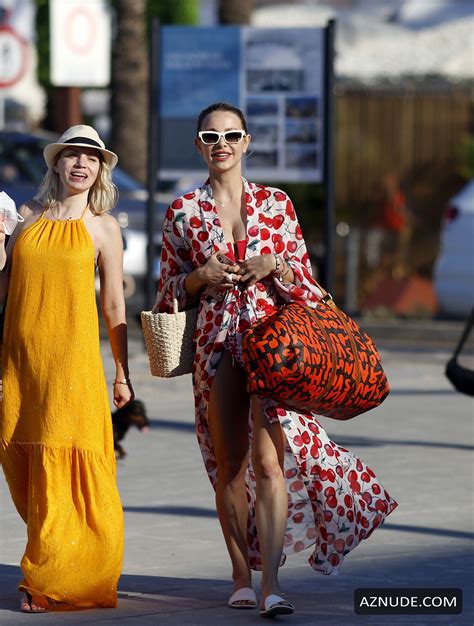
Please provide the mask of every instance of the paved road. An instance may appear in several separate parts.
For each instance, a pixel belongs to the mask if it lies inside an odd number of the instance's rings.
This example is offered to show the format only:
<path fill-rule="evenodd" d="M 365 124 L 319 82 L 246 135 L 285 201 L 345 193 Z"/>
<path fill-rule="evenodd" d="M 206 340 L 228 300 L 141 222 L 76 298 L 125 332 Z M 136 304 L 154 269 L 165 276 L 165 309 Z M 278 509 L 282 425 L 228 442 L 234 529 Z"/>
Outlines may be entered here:
<path fill-rule="evenodd" d="M 313 572 L 306 562 L 307 553 L 291 557 L 281 571 L 281 583 L 298 610 L 294 616 L 279 619 L 276 623 L 296 625 L 391 625 L 474 624 L 474 609 L 467 591 L 473 588 L 472 511 L 472 429 L 473 407 L 471 399 L 454 392 L 442 374 L 447 350 L 405 345 L 403 350 L 395 350 L 393 340 L 380 344 L 393 392 L 381 408 L 344 424 L 325 419 L 324 426 L 338 442 L 357 452 L 370 464 L 400 505 L 384 526 L 346 558 L 340 577 L 324 577 Z M 34 616 L 17 613 L 18 595 L 14 589 L 20 575 L 18 564 L 25 543 L 25 531 L 11 504 L 4 481 L 0 479 L 0 625 L 111 624 L 115 626 L 184 625 L 228 626 L 263 623 L 255 611 L 233 611 L 224 605 L 231 590 L 226 553 L 214 511 L 213 494 L 205 474 L 193 430 L 193 403 L 189 376 L 167 381 L 152 379 L 147 370 L 147 361 L 139 339 L 131 340 L 131 368 L 138 398 L 145 400 L 153 425 L 148 435 L 130 431 L 124 444 L 129 456 L 118 466 L 118 477 L 126 518 L 126 549 L 118 609 Z M 461 616 L 356 616 L 353 611 L 353 589 L 372 586 L 383 587 L 463 587 L 465 609 Z M 104 356 L 108 380 L 112 377 L 110 353 L 104 344 Z"/>

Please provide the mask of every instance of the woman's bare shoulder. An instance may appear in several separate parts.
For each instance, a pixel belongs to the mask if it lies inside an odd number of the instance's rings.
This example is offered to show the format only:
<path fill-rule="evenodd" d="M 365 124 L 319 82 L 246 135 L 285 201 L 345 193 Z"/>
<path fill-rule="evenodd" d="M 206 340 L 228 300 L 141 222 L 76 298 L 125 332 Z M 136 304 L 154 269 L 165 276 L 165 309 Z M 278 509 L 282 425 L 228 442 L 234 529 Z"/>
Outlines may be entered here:
<path fill-rule="evenodd" d="M 115 230 L 119 229 L 120 231 L 120 226 L 118 220 L 114 216 L 109 213 L 105 213 L 94 216 L 93 221 L 101 228 L 107 230 Z"/>
<path fill-rule="evenodd" d="M 88 227 L 98 235 L 101 239 L 106 240 L 112 237 L 117 237 L 121 231 L 120 225 L 115 217 L 107 213 L 103 214 L 97 215 L 91 215 L 87 221 Z"/>

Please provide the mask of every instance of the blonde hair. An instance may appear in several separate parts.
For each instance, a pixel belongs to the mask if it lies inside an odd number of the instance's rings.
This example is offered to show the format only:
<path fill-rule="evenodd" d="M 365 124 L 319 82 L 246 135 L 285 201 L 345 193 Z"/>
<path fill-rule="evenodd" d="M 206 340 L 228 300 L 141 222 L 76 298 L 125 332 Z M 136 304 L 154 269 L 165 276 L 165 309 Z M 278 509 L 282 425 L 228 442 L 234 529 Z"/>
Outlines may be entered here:
<path fill-rule="evenodd" d="M 118 191 L 112 180 L 111 169 L 104 160 L 100 156 L 100 168 L 96 179 L 89 191 L 88 198 L 88 204 L 91 211 L 97 215 L 105 214 L 113 209 L 118 199 Z M 34 199 L 47 208 L 55 207 L 58 203 L 59 180 L 59 176 L 53 167 L 49 167 L 40 185 L 37 193 Z M 60 157 L 61 152 L 56 158 L 55 164 Z"/>

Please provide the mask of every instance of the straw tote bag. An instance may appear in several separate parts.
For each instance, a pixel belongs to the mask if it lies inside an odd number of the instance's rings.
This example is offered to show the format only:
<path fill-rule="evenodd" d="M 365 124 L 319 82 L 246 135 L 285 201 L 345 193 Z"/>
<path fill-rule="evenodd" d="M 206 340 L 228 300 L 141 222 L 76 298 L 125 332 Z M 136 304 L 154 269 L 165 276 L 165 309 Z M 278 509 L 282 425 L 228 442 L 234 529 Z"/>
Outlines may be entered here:
<path fill-rule="evenodd" d="M 174 292 L 173 297 L 173 313 L 155 312 L 159 307 L 164 294 L 159 294 L 152 311 L 141 311 L 141 320 L 145 343 L 149 359 L 150 372 L 153 376 L 167 378 L 191 373 L 195 354 L 195 346 L 193 340 L 197 319 L 198 309 L 194 308 L 178 312 L 178 301 Z"/>
<path fill-rule="evenodd" d="M 314 413 L 339 420 L 350 419 L 381 404 L 389 392 L 389 385 L 381 364 L 380 357 L 371 338 L 348 316 L 338 308 L 328 293 L 320 287 L 324 295 L 315 310 L 299 302 L 289 302 L 255 326 L 245 330 L 242 341 L 242 354 L 247 375 L 247 385 L 250 393 L 271 398 L 292 409 Z"/>

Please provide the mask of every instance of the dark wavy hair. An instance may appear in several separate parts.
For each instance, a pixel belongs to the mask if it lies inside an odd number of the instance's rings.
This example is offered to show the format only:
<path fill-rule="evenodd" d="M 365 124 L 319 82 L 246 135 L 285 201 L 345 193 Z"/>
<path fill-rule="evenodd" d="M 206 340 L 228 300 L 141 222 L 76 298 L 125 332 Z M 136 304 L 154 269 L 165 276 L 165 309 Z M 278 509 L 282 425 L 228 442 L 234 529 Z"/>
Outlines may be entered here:
<path fill-rule="evenodd" d="M 248 133 L 247 123 L 244 115 L 242 111 L 237 107 L 229 103 L 223 102 L 218 102 L 210 105 L 201 111 L 198 117 L 197 124 L 197 134 L 201 130 L 204 119 L 213 112 L 218 111 L 229 112 L 234 114 L 241 120 L 242 126 L 246 133 Z"/>

